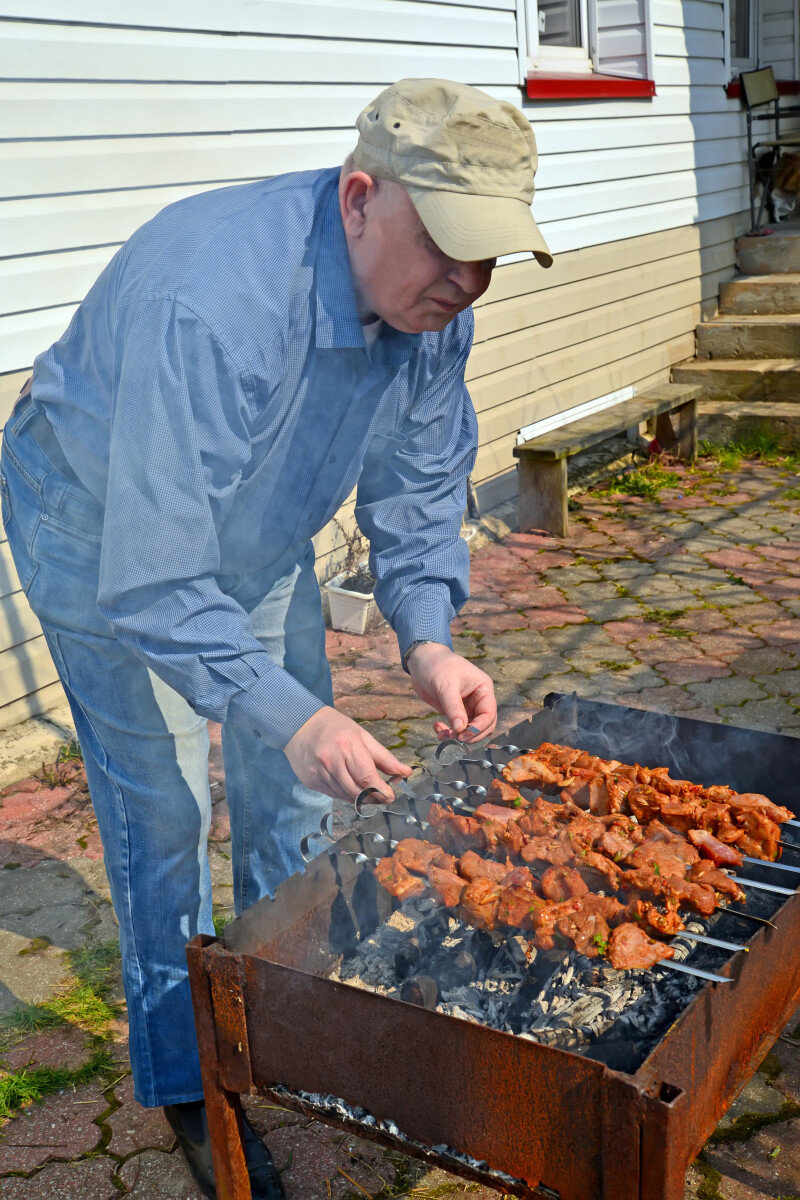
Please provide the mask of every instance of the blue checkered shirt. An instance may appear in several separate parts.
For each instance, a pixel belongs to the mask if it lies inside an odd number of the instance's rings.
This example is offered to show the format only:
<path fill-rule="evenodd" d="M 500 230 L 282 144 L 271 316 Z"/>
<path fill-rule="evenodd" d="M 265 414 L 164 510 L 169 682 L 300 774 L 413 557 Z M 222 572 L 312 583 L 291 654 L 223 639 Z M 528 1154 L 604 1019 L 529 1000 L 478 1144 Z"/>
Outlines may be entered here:
<path fill-rule="evenodd" d="M 33 389 L 77 478 L 106 507 L 98 605 L 119 639 L 208 719 L 240 722 L 280 749 L 321 704 L 260 647 L 243 608 L 225 593 L 225 579 L 263 570 L 277 579 L 293 566 L 357 484 L 357 521 L 370 540 L 377 604 L 398 635 L 401 653 L 416 639 L 450 643 L 449 623 L 468 595 L 468 551 L 459 536 L 467 476 L 474 462 L 478 427 L 463 378 L 473 330 L 471 309 L 461 314 L 441 333 L 403 334 L 386 325 L 368 351 L 358 317 L 337 198 L 338 169 L 294 174 L 197 195 L 168 207 L 129 239 L 90 290 L 65 333 L 34 365 Z"/>

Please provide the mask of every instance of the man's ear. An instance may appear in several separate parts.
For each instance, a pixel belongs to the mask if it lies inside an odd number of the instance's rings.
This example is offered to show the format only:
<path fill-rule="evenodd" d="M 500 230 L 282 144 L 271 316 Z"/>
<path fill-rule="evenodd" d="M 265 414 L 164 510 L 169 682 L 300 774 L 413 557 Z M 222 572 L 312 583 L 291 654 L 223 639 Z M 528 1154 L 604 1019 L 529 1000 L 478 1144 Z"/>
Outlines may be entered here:
<path fill-rule="evenodd" d="M 340 206 L 343 225 L 348 236 L 355 238 L 362 236 L 366 222 L 366 208 L 377 192 L 377 181 L 365 172 L 357 171 L 346 176 L 340 187 Z"/>

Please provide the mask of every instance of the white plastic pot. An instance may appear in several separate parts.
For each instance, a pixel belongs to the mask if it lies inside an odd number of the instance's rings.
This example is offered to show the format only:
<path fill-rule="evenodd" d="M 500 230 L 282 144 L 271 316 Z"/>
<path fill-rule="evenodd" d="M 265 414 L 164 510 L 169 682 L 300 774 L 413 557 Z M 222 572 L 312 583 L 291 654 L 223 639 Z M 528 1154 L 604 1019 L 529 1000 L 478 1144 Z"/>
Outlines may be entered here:
<path fill-rule="evenodd" d="M 341 573 L 325 584 L 328 595 L 330 610 L 331 625 L 334 630 L 358 634 L 364 634 L 380 622 L 381 617 L 373 593 L 362 593 L 346 589 L 341 586 L 346 576 Z"/>

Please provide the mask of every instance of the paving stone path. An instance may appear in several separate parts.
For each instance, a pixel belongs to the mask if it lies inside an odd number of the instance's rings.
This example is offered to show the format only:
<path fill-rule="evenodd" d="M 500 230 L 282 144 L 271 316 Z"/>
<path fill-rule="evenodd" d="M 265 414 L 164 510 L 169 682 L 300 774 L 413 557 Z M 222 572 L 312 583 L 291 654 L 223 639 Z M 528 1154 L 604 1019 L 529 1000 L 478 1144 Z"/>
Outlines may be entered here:
<path fill-rule="evenodd" d="M 676 467 L 676 480 L 654 498 L 591 491 L 573 501 L 571 535 L 559 541 L 539 533 L 516 533 L 499 518 L 484 522 L 493 538 L 472 555 L 472 598 L 454 624 L 455 646 L 494 677 L 500 706 L 500 728 L 505 730 L 535 709 L 549 691 L 566 691 L 656 710 L 800 736 L 800 499 L 796 463 L 743 462 L 733 471 L 706 459 L 693 469 Z M 64 956 L 116 937 L 100 848 L 81 765 L 66 761 L 0 791 L 0 1016 L 5 1018 L 0 1091 L 21 1069 L 60 1068 L 77 1073 L 99 1046 L 105 1055 L 102 1073 L 24 1108 L 0 1128 L 0 1200 L 111 1200 L 123 1194 L 147 1200 L 200 1200 L 160 1112 L 143 1110 L 133 1101 L 123 1013 L 99 1028 L 80 1010 L 71 1022 L 29 1034 L 19 1025 L 19 1005 L 41 1004 L 76 987 L 75 960 Z M 792 1036 L 800 1024 L 799 1011 L 686 1178 L 686 1200 L 800 1198 L 800 1042 Z M 340 1200 L 352 1196 L 484 1196 L 494 1195 L 277 1108 L 254 1103 L 251 1118 L 265 1132 L 292 1200 Z M 386 627 L 364 638 L 329 632 L 328 645 L 338 705 L 411 765 L 427 761 L 434 750 L 430 714 L 400 670 L 395 640 Z M 217 916 L 224 922 L 231 910 L 230 847 L 218 729 L 212 728 L 211 778 L 214 818 L 209 845 Z"/>

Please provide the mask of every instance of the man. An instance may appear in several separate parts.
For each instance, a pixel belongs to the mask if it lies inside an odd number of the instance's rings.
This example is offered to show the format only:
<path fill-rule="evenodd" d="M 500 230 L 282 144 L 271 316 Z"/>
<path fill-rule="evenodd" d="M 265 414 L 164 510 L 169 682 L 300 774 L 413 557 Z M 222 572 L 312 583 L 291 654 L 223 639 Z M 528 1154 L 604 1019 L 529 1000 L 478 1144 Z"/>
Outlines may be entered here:
<path fill-rule="evenodd" d="M 3 515 L 21 583 L 38 615 L 70 703 L 84 756 L 120 931 L 136 1097 L 142 1105 L 163 1105 L 205 1195 L 214 1194 L 184 954 L 186 940 L 213 927 L 206 841 L 210 818 L 207 718 L 221 722 L 237 913 L 300 867 L 299 844 L 334 799 L 350 799 L 368 785 L 393 798 L 380 773 L 406 775 L 409 769 L 333 705 L 311 541 L 357 484 L 357 520 L 369 538 L 378 604 L 395 631 L 414 690 L 444 717 L 435 732 L 473 740 L 492 732 L 497 713 L 490 678 L 452 651 L 448 623 L 467 597 L 468 553 L 459 536 L 467 476 L 474 462 L 477 424 L 463 381 L 473 326 L 470 306 L 487 289 L 497 254 L 528 249 L 546 266 L 551 257 L 530 213 L 536 156 L 532 130 L 521 112 L 472 88 L 437 80 L 406 80 L 384 91 L 358 118 L 359 142 L 345 168 L 296 174 L 198 195 L 167 208 L 130 238 L 91 289 L 61 340 L 41 356 L 5 430 L 2 464 Z M 265 1148 L 248 1129 L 247 1150 L 255 1198 L 280 1196 L 280 1182 Z"/>

